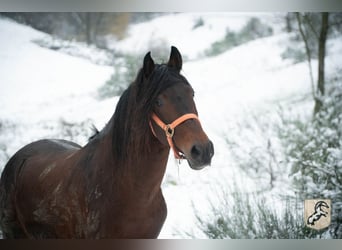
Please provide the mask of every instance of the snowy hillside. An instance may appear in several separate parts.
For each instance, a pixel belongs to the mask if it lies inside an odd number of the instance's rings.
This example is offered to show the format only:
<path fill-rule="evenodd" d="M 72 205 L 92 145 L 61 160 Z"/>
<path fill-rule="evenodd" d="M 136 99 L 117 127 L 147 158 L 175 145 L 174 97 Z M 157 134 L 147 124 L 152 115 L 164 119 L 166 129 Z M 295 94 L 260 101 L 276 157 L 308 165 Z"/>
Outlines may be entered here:
<path fill-rule="evenodd" d="M 192 171 L 185 161 L 179 165 L 170 157 L 162 188 L 168 208 L 168 216 L 159 238 L 180 238 L 178 232 L 195 230 L 194 207 L 204 215 L 209 208 L 207 197 L 215 199 L 212 194 L 217 185 L 229 185 L 236 181 L 248 191 L 255 190 L 260 184 L 249 178 L 236 167 L 228 151 L 225 138 L 235 136 L 239 131 L 239 122 L 252 113 L 258 116 L 275 113 L 277 104 L 292 99 L 298 95 L 310 95 L 311 87 L 306 63 L 293 64 L 288 60 L 283 60 L 281 56 L 290 36 L 280 31 L 279 15 L 246 13 L 220 14 L 185 13 L 168 15 L 156 18 L 151 21 L 130 26 L 127 37 L 120 41 L 113 41 L 111 47 L 119 52 L 142 54 L 154 49 L 156 44 L 164 47 L 177 46 L 186 59 L 182 72 L 195 89 L 195 100 L 203 127 L 215 146 L 215 155 L 211 166 L 201 171 Z M 114 69 L 109 66 L 97 65 L 87 59 L 73 56 L 39 46 L 35 41 L 45 39 L 48 35 L 0 17 L 0 114 L 0 144 L 3 154 L 0 153 L 0 169 L 4 166 L 8 158 L 24 145 L 38 139 L 51 137 L 69 139 L 68 135 L 81 126 L 81 131 L 73 139 L 83 146 L 91 132 L 91 123 L 101 129 L 114 112 L 118 97 L 102 100 L 97 99 L 97 91 L 110 77 Z M 205 57 L 204 52 L 212 43 L 221 39 L 225 36 L 227 28 L 234 31 L 241 29 L 252 16 L 257 16 L 262 20 L 273 25 L 274 35 L 249 42 L 213 57 Z M 327 71 L 332 75 L 341 62 L 342 46 L 341 41 L 331 41 L 328 50 Z M 197 29 L 193 26 L 200 17 L 205 23 Z M 283 192 L 287 185 L 281 185 L 276 192 Z"/>

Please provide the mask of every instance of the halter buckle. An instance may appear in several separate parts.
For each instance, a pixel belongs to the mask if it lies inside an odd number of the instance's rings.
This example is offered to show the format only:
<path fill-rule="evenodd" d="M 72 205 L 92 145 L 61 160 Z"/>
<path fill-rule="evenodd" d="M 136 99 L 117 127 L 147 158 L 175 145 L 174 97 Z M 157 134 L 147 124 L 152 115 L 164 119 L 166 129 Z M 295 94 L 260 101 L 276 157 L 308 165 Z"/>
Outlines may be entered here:
<path fill-rule="evenodd" d="M 165 131 L 167 141 L 170 147 L 174 151 L 174 155 L 176 159 L 184 159 L 186 158 L 184 154 L 177 149 L 174 144 L 172 137 L 173 137 L 175 128 L 182 123 L 187 120 L 191 119 L 195 119 L 199 121 L 197 115 L 193 113 L 190 113 L 183 115 L 175 120 L 170 124 L 166 124 L 154 113 L 153 112 L 151 118 L 161 129 Z M 150 120 L 149 125 L 154 136 L 157 137 L 152 125 L 151 121 Z"/>
<path fill-rule="evenodd" d="M 167 137 L 172 138 L 174 134 L 174 129 L 170 126 L 172 125 L 168 124 L 165 126 L 165 132 Z"/>

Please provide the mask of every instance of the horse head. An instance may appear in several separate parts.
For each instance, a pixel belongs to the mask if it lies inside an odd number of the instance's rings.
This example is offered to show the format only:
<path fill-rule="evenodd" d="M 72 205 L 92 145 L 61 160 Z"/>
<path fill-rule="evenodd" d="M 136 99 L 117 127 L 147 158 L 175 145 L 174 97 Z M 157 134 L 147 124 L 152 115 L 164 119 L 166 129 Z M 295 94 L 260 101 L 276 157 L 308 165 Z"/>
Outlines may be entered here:
<path fill-rule="evenodd" d="M 175 157 L 179 159 L 186 159 L 191 167 L 196 170 L 202 169 L 205 165 L 210 165 L 214 152 L 213 144 L 209 139 L 203 130 L 198 117 L 198 114 L 194 100 L 194 90 L 188 82 L 186 78 L 180 74 L 182 67 L 182 56 L 176 47 L 172 47 L 170 57 L 168 63 L 161 65 L 156 65 L 151 57 L 151 53 L 147 53 L 144 59 L 143 71 L 146 79 L 156 78 L 161 80 L 157 72 L 160 71 L 167 72 L 167 77 L 162 79 L 168 82 L 167 87 L 161 91 L 156 96 L 152 110 L 150 124 L 151 130 L 154 135 L 162 144 L 170 146 L 173 149 Z"/>

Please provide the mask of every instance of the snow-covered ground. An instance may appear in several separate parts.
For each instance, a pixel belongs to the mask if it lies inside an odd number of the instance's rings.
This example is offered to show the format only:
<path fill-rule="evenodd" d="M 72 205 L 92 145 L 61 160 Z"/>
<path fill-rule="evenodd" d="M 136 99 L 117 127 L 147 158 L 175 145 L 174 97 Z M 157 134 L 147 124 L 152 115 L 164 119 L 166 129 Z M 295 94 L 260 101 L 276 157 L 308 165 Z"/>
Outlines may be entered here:
<path fill-rule="evenodd" d="M 236 131 L 237 121 L 253 113 L 260 115 L 270 112 L 275 112 L 277 104 L 299 94 L 310 94 L 311 90 L 307 64 L 303 63 L 293 65 L 290 61 L 281 59 L 281 55 L 289 41 L 289 35 L 281 32 L 280 14 L 246 13 L 185 13 L 172 14 L 156 18 L 151 21 L 130 26 L 127 38 L 120 41 L 113 41 L 112 47 L 117 51 L 140 54 L 155 49 L 155 43 L 167 47 L 175 44 L 186 59 L 182 72 L 187 78 L 195 90 L 195 99 L 203 127 L 215 145 L 215 155 L 211 166 L 201 171 L 192 171 L 185 161 L 178 166 L 171 154 L 162 187 L 168 208 L 168 216 L 159 238 L 177 238 L 182 237 L 176 232 L 190 232 L 196 230 L 194 208 L 204 214 L 209 210 L 208 198 L 215 200 L 215 190 L 218 184 L 226 186 L 236 182 L 247 191 L 255 190 L 260 184 L 245 175 L 235 166 L 225 141 L 225 137 L 233 136 Z M 90 128 L 75 138 L 77 143 L 84 145 L 91 132 L 90 127 L 92 123 L 98 128 L 102 128 L 114 112 L 118 97 L 102 100 L 97 98 L 97 91 L 110 77 L 113 72 L 112 67 L 95 64 L 89 60 L 39 46 L 36 41 L 47 39 L 48 35 L 0 17 L 0 96 L 0 145 L 9 157 L 25 144 L 38 139 L 55 137 L 64 138 L 60 132 L 63 124 L 77 124 Z M 254 15 L 274 26 L 274 36 L 255 40 L 234 48 L 214 57 L 204 57 L 204 51 L 214 42 L 220 40 L 225 36 L 227 28 L 237 32 Z M 327 71 L 332 75 L 341 62 L 342 48 L 342 41 L 331 41 L 328 47 Z M 195 29 L 194 25 L 201 17 L 205 24 Z M 6 156 L 0 155 L 0 169 L 5 165 Z M 278 192 L 283 192 L 279 187 Z"/>

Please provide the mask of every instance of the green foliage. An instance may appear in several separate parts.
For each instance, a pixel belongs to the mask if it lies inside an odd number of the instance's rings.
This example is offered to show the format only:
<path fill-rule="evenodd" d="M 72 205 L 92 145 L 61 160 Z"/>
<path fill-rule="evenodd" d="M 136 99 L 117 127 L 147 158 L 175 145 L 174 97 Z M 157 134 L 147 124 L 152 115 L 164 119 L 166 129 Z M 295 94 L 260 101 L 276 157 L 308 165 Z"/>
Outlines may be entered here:
<path fill-rule="evenodd" d="M 213 43 L 209 49 L 204 52 L 208 56 L 212 56 L 217 55 L 221 53 L 234 47 L 255 39 L 269 36 L 273 34 L 273 29 L 268 25 L 263 23 L 257 18 L 251 18 L 242 29 L 238 32 L 234 32 L 227 29 L 225 37 L 221 40 Z"/>

